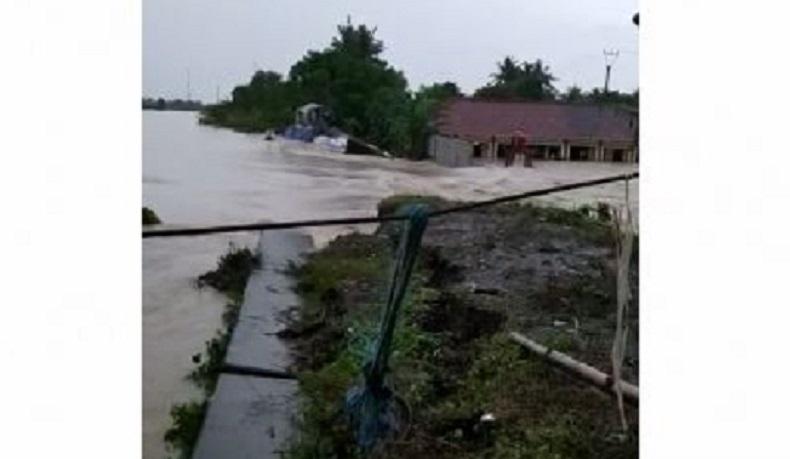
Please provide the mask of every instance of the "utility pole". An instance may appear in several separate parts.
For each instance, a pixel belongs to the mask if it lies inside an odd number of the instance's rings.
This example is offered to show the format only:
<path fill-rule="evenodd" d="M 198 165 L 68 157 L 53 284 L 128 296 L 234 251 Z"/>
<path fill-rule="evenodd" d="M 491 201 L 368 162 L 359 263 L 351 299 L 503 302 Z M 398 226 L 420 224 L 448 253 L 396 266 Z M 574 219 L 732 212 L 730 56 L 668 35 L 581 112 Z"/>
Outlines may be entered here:
<path fill-rule="evenodd" d="M 619 50 L 608 50 L 604 49 L 603 52 L 605 60 L 606 68 L 605 80 L 604 91 L 604 95 L 608 94 L 609 83 L 610 79 L 611 68 L 613 64 L 616 60 L 619 55 Z"/>
<path fill-rule="evenodd" d="M 186 87 L 187 91 L 186 97 L 187 101 L 191 100 L 191 80 L 190 71 L 188 68 L 186 72 L 187 74 L 187 83 Z"/>

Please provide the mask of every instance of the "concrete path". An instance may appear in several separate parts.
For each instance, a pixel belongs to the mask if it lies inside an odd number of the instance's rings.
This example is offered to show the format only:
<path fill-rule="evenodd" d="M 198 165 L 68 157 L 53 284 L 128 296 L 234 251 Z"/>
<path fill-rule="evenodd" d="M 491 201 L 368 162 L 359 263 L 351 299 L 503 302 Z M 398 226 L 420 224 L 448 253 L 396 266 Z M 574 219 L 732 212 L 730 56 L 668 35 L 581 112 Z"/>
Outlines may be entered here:
<path fill-rule="evenodd" d="M 212 398 L 194 455 L 195 459 L 279 458 L 293 430 L 293 418 L 296 412 L 296 400 L 297 384 L 295 380 L 270 378 L 258 376 L 222 373 Z M 265 372 L 286 373 L 290 359 L 287 347 L 274 334 L 284 327 L 281 319 L 290 307 L 299 305 L 299 298 L 293 291 L 293 280 L 285 273 L 290 261 L 300 264 L 303 255 L 312 249 L 312 239 L 298 231 L 280 231 L 261 232 L 260 250 L 263 255 L 262 268 L 253 273 L 246 288 L 244 303 L 226 355 L 226 365 L 244 367 Z"/>

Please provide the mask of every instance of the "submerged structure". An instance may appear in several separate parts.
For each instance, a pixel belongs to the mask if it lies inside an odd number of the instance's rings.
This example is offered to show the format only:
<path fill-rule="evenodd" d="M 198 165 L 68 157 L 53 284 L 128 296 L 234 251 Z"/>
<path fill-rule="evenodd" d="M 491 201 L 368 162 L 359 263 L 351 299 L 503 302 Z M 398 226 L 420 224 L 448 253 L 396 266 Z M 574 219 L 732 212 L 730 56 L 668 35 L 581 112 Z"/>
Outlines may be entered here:
<path fill-rule="evenodd" d="M 331 152 L 364 155 L 386 155 L 379 148 L 344 132 L 332 125 L 332 114 L 328 107 L 315 103 L 308 103 L 296 109 L 294 124 L 286 128 L 283 135 L 289 139 L 319 144 Z"/>
<path fill-rule="evenodd" d="M 294 124 L 285 129 L 284 136 L 290 139 L 311 142 L 317 137 L 323 135 L 328 135 L 330 128 L 330 121 L 331 115 L 328 109 L 322 105 L 314 103 L 310 103 L 302 106 L 296 110 Z"/>
<path fill-rule="evenodd" d="M 507 158 L 514 136 L 525 136 L 527 145 L 525 151 L 531 159 L 585 161 L 638 162 L 638 110 L 598 104 L 576 104 L 553 102 L 495 101 L 463 98 L 451 100 L 444 105 L 435 118 L 436 134 L 431 137 L 427 155 L 443 165 L 456 167 L 471 166 Z"/>

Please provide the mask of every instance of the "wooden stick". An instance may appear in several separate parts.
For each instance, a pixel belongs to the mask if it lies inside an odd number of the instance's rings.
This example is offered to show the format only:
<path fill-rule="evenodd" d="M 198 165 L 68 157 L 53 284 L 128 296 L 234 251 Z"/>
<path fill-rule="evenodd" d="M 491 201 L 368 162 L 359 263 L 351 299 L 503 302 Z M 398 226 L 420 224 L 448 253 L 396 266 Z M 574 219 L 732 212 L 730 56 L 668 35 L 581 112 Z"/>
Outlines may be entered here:
<path fill-rule="evenodd" d="M 598 387 L 615 394 L 615 390 L 613 384 L 613 380 L 611 376 L 597 369 L 582 362 L 576 360 L 563 353 L 548 348 L 532 340 L 517 332 L 510 332 L 510 338 L 527 349 L 539 355 L 569 371 L 573 374 L 589 382 Z M 628 383 L 624 381 L 620 381 L 620 388 L 626 401 L 634 405 L 638 405 L 638 386 Z"/>

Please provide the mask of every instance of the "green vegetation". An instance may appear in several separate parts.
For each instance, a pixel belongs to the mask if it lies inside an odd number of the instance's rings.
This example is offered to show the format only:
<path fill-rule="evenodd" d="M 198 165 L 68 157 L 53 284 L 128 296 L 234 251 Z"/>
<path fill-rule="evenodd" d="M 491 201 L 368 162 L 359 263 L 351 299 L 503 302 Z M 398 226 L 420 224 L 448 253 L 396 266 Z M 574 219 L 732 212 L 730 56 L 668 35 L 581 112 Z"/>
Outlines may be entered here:
<path fill-rule="evenodd" d="M 606 92 L 599 88 L 595 88 L 591 91 L 587 92 L 582 91 L 578 86 L 570 86 L 565 93 L 560 95 L 560 100 L 570 103 L 583 103 L 606 104 L 618 105 L 638 109 L 639 105 L 639 91 L 637 90 L 632 93 L 624 93 L 614 90 Z"/>
<path fill-rule="evenodd" d="M 476 97 L 499 100 L 561 101 L 571 103 L 613 104 L 638 108 L 639 103 L 638 90 L 630 94 L 613 91 L 604 92 L 600 87 L 587 92 L 576 86 L 571 86 L 564 93 L 560 93 L 553 83 L 558 80 L 550 71 L 549 67 L 544 65 L 540 59 L 532 63 L 528 62 L 517 62 L 512 56 L 507 56 L 503 61 L 497 63 L 497 70 L 492 76 L 492 82 L 474 92 Z"/>
<path fill-rule="evenodd" d="M 638 456 L 638 434 L 619 441 L 617 411 L 611 400 L 552 368 L 540 358 L 527 353 L 508 339 L 506 331 L 523 328 L 538 319 L 542 311 L 556 311 L 558 300 L 567 298 L 574 304 L 587 297 L 594 305 L 602 302 L 598 289 L 607 282 L 583 272 L 578 278 L 555 281 L 527 298 L 527 312 L 513 311 L 514 298 L 524 298 L 518 293 L 502 299 L 501 294 L 482 295 L 471 293 L 462 278 L 451 280 L 458 268 L 445 259 L 440 248 L 424 244 L 397 327 L 390 376 L 392 386 L 409 408 L 409 432 L 381 447 L 376 457 L 453 458 L 590 458 L 629 458 Z M 347 389 L 360 380 L 362 360 L 374 338 L 387 283 L 394 248 L 384 228 L 374 235 L 355 234 L 338 238 L 322 250 L 311 255 L 304 265 L 292 270 L 305 303 L 289 334 L 296 353 L 301 399 L 301 422 L 299 434 L 286 456 L 295 459 L 307 458 L 360 457 L 344 419 L 341 406 Z M 566 210 L 513 204 L 480 212 L 497 220 L 502 236 L 538 226 L 549 228 L 551 237 L 534 238 L 538 248 L 555 243 L 555 236 L 598 246 L 606 243 L 608 226 L 588 209 Z M 591 345 L 571 332 L 551 326 L 540 335 L 543 343 L 571 354 Z M 380 203 L 379 214 L 390 214 L 406 203 L 427 202 L 436 208 L 450 204 L 436 198 L 417 196 L 396 196 Z M 586 311 L 586 306 L 572 313 L 588 325 L 600 311 Z M 590 352 L 607 357 L 608 341 Z M 515 256 L 522 257 L 524 246 L 514 241 Z M 496 420 L 487 423 L 480 418 L 490 412 Z M 511 285 L 523 283 L 525 279 L 516 277 Z M 549 254 L 562 250 L 552 246 Z M 493 244 L 503 250 L 501 240 Z"/>
<path fill-rule="evenodd" d="M 257 257 L 247 248 L 236 249 L 231 243 L 229 251 L 221 257 L 215 270 L 206 273 L 198 277 L 198 286 L 201 287 L 208 285 L 226 294 L 232 298 L 239 298 L 243 297 L 245 287 L 249 277 L 257 265 Z"/>
<path fill-rule="evenodd" d="M 497 64 L 497 72 L 492 75 L 493 81 L 475 92 L 475 97 L 498 99 L 553 100 L 558 92 L 551 83 L 557 79 L 550 72 L 549 68 L 538 59 L 533 63 L 525 62 L 518 64 L 512 57 L 507 56 L 503 61 Z"/>
<path fill-rule="evenodd" d="M 205 343 L 205 351 L 201 354 L 196 354 L 192 360 L 199 364 L 187 377 L 204 391 L 204 399 L 200 401 L 192 401 L 174 405 L 171 410 L 172 426 L 165 432 L 165 440 L 169 447 L 178 453 L 179 458 L 187 459 L 192 455 L 208 406 L 207 400 L 214 392 L 233 329 L 237 323 L 247 281 L 255 268 L 259 263 L 259 259 L 247 248 L 238 249 L 231 243 L 229 249 L 218 261 L 217 268 L 198 277 L 197 283 L 199 287 L 208 285 L 226 294 L 229 300 L 225 307 L 222 318 L 223 325 L 214 337 Z"/>
<path fill-rule="evenodd" d="M 179 452 L 179 457 L 184 458 L 190 458 L 196 445 L 207 407 L 208 402 L 204 400 L 200 402 L 195 401 L 174 405 L 171 410 L 172 427 L 165 434 L 165 439 L 166 443 Z"/>
<path fill-rule="evenodd" d="M 300 439 L 289 452 L 290 458 L 325 457 L 355 457 L 359 454 L 349 440 L 350 434 L 341 418 L 340 405 L 346 391 L 360 375 L 362 360 L 373 341 L 378 323 L 378 310 L 372 298 L 380 293 L 380 287 L 385 284 L 390 262 L 390 246 L 381 238 L 357 234 L 338 238 L 323 251 L 310 257 L 310 261 L 293 272 L 298 280 L 298 291 L 303 295 L 304 307 L 299 322 L 293 326 L 301 330 L 314 328 L 316 320 L 321 322 L 321 333 L 297 344 L 305 369 L 299 376 L 302 399 L 303 420 Z M 418 370 L 436 344 L 433 338 L 418 331 L 413 323 L 401 321 L 395 331 L 393 364 L 403 371 L 394 375 L 401 380 L 409 376 L 409 369 Z M 402 314 L 409 314 L 427 290 L 413 287 L 418 293 L 409 295 L 403 305 Z M 356 296 L 365 306 L 352 309 L 345 309 L 351 295 Z M 413 399 L 421 397 L 419 392 L 425 388 L 414 385 L 408 392 Z M 416 273 L 412 285 L 421 285 L 425 281 Z"/>
<path fill-rule="evenodd" d="M 303 98 L 299 97 L 294 85 L 290 82 L 284 81 L 282 75 L 276 72 L 268 71 L 256 71 L 249 84 L 238 86 L 233 90 L 231 101 L 226 101 L 219 104 L 206 107 L 201 113 L 201 123 L 212 124 L 229 127 L 240 131 L 255 132 L 262 132 L 268 129 L 282 128 L 293 120 L 295 108 L 303 103 Z"/>
<path fill-rule="evenodd" d="M 142 207 L 142 225 L 148 225 L 159 224 L 162 222 L 153 210 L 147 207 Z"/>
<path fill-rule="evenodd" d="M 203 106 L 201 102 L 196 100 L 190 100 L 174 99 L 170 100 L 162 98 L 155 99 L 151 98 L 142 98 L 142 110 L 157 110 L 161 111 L 165 110 L 180 111 L 199 111 Z"/>
<path fill-rule="evenodd" d="M 332 114 L 331 123 L 346 132 L 399 156 L 422 160 L 429 135 L 434 131 L 433 120 L 442 103 L 450 98 L 463 96 L 460 89 L 454 82 L 442 82 L 410 90 L 406 77 L 380 56 L 385 45 L 375 37 L 376 29 L 364 25 L 354 26 L 350 21 L 337 27 L 338 33 L 327 48 L 320 51 L 310 50 L 290 68 L 287 76 L 272 71 L 258 70 L 248 84 L 237 86 L 233 91 L 231 100 L 204 107 L 201 113 L 201 122 L 249 132 L 263 132 L 271 129 L 282 130 L 293 121 L 296 108 L 307 103 L 317 103 L 326 106 Z M 519 63 L 508 55 L 499 63 L 490 83 L 474 92 L 475 97 L 505 100 L 551 100 L 638 105 L 638 92 L 631 95 L 611 91 L 605 94 L 597 88 L 588 94 L 573 86 L 566 94 L 560 94 L 553 84 L 557 79 L 541 61 Z"/>
<path fill-rule="evenodd" d="M 205 343 L 205 348 L 204 353 L 193 356 L 193 361 L 199 362 L 198 366 L 187 376 L 192 381 L 199 387 L 203 389 L 204 393 L 208 396 L 214 392 L 217 382 L 224 360 L 233 330 L 238 321 L 239 313 L 243 299 L 243 297 L 237 297 L 226 304 L 222 319 L 223 326 L 214 337 Z"/>
<path fill-rule="evenodd" d="M 454 83 L 444 83 L 422 88 L 413 93 L 408 91 L 406 78 L 380 57 L 384 44 L 375 38 L 375 29 L 349 24 L 338 26 L 338 36 L 333 39 L 329 47 L 321 51 L 308 51 L 306 55 L 292 66 L 287 79 L 273 71 L 259 71 L 254 74 L 249 84 L 235 87 L 231 101 L 208 107 L 203 111 L 202 122 L 225 126 L 245 131 L 264 131 L 268 129 L 281 129 L 292 121 L 295 108 L 309 102 L 325 105 L 333 115 L 333 124 L 349 133 L 402 156 L 414 156 L 422 150 L 427 137 L 428 123 L 439 103 L 446 98 L 461 93 Z"/>

